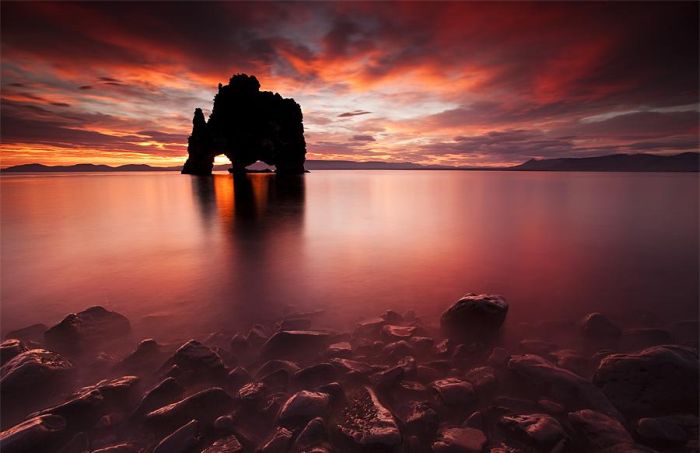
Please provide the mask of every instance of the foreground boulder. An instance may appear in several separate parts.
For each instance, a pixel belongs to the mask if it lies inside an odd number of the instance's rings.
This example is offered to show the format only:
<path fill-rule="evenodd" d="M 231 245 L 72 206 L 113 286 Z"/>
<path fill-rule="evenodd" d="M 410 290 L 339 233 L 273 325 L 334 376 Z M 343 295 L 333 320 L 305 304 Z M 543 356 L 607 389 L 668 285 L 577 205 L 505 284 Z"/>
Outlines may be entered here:
<path fill-rule="evenodd" d="M 107 310 L 100 306 L 95 306 L 78 313 L 66 316 L 61 322 L 47 330 L 44 334 L 45 342 L 50 349 L 67 353 L 76 353 L 94 349 L 111 342 L 121 340 L 131 332 L 131 325 L 127 318 L 118 313 Z"/>
<path fill-rule="evenodd" d="M 401 441 L 401 434 L 394 418 L 390 411 L 381 404 L 373 390 L 368 387 L 364 387 L 353 397 L 343 414 L 343 419 L 339 424 L 338 429 L 354 447 L 366 451 L 379 451 L 399 445 Z"/>
<path fill-rule="evenodd" d="M 539 448 L 547 451 L 556 445 L 564 442 L 567 436 L 561 424 L 553 417 L 546 414 L 537 413 L 535 414 L 504 416 L 501 419 L 501 423 L 511 430 Z"/>
<path fill-rule="evenodd" d="M 104 380 L 94 385 L 82 388 L 67 401 L 59 405 L 40 411 L 35 415 L 59 415 L 67 422 L 68 428 L 73 430 L 77 429 L 90 428 L 95 425 L 100 416 L 113 411 L 122 411 L 131 407 L 137 394 L 136 390 L 139 383 L 139 378 L 134 376 L 125 376 L 120 378 L 111 380 Z"/>
<path fill-rule="evenodd" d="M 174 429 L 194 419 L 205 425 L 212 425 L 216 418 L 227 412 L 233 405 L 233 400 L 222 388 L 210 388 L 197 393 L 177 402 L 168 405 L 153 411 L 148 414 L 146 418 L 147 423 L 151 426 L 162 429 Z"/>
<path fill-rule="evenodd" d="M 263 344 L 261 351 L 261 357 L 269 359 L 308 358 L 310 354 L 315 354 L 323 350 L 328 346 L 331 337 L 328 332 L 318 331 L 306 331 L 297 330 L 293 331 L 280 331 L 276 333 Z"/>
<path fill-rule="evenodd" d="M 588 409 L 570 413 L 568 417 L 571 424 L 574 428 L 580 441 L 588 447 L 589 451 L 601 451 L 610 448 L 632 447 L 634 442 L 631 436 L 620 422 L 604 414 Z M 618 451 L 626 451 L 622 449 Z"/>
<path fill-rule="evenodd" d="M 0 345 L 0 365 L 3 365 L 10 360 L 28 349 L 20 340 L 16 339 L 10 339 L 3 341 Z"/>
<path fill-rule="evenodd" d="M 283 425 L 304 423 L 313 418 L 326 416 L 330 408 L 330 396 L 325 393 L 307 391 L 303 390 L 291 396 L 284 404 L 280 410 L 278 420 Z"/>
<path fill-rule="evenodd" d="M 58 354 L 42 349 L 35 349 L 21 352 L 0 368 L 0 386 L 3 395 L 12 395 L 16 396 L 27 391 L 40 392 L 52 389 L 65 382 L 73 369 L 73 364 Z"/>
<path fill-rule="evenodd" d="M 171 373 L 175 371 L 183 381 L 199 382 L 206 382 L 219 383 L 224 381 L 226 377 L 226 368 L 220 356 L 213 350 L 196 340 L 190 340 L 183 345 L 175 352 L 173 356 L 166 361 L 161 368 L 161 372 Z"/>
<path fill-rule="evenodd" d="M 586 315 L 581 322 L 581 329 L 584 337 L 595 340 L 607 340 L 619 338 L 621 335 L 622 330 L 604 315 L 597 312 Z"/>
<path fill-rule="evenodd" d="M 508 304 L 502 296 L 470 293 L 464 296 L 442 314 L 441 325 L 446 334 L 452 338 L 463 341 L 483 341 L 491 339 L 495 336 L 505 320 L 508 310 Z"/>
<path fill-rule="evenodd" d="M 566 405 L 569 409 L 576 409 L 589 407 L 621 420 L 620 414 L 600 389 L 585 379 L 570 371 L 558 367 L 539 356 L 527 354 L 512 357 L 509 361 L 508 368 L 531 391 L 540 390 Z"/>
<path fill-rule="evenodd" d="M 603 359 L 594 375 L 594 381 L 620 411 L 629 417 L 642 417 L 663 415 L 675 413 L 698 413 L 698 355 L 695 349 L 675 345 L 653 346 L 638 353 L 626 354 L 612 354 Z"/>
<path fill-rule="evenodd" d="M 441 431 L 437 439 L 432 446 L 433 453 L 481 453 L 486 445 L 487 439 L 483 432 L 478 429 L 466 427 L 456 427 L 454 428 L 448 428 Z"/>
<path fill-rule="evenodd" d="M 31 418 L 19 424 L 0 433 L 0 450 L 4 453 L 25 453 L 49 451 L 52 446 L 56 446 L 66 427 L 66 422 L 62 417 L 54 415 L 43 415 Z"/>
<path fill-rule="evenodd" d="M 192 420 L 187 423 L 162 440 L 154 449 L 152 453 L 186 453 L 190 451 L 199 443 L 201 438 L 199 422 L 196 420 Z"/>

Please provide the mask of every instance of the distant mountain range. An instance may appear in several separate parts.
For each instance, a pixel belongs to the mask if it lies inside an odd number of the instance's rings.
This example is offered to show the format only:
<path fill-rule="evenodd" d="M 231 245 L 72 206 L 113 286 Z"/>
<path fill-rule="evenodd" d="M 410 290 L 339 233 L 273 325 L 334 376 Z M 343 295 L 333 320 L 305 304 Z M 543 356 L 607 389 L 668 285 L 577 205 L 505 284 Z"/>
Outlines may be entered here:
<path fill-rule="evenodd" d="M 698 172 L 700 164 L 699 153 L 690 152 L 669 156 L 663 156 L 647 154 L 617 154 L 594 157 L 583 158 L 533 159 L 509 169 L 520 171 L 577 171 L 602 172 L 607 171 L 630 172 Z"/>
<path fill-rule="evenodd" d="M 307 160 L 305 164 L 307 170 L 461 170 L 540 171 L 637 172 L 698 172 L 700 167 L 700 153 L 687 152 L 681 154 L 666 156 L 643 154 L 618 154 L 594 157 L 578 158 L 532 159 L 522 164 L 509 167 L 467 167 L 423 165 L 407 162 L 363 162 L 332 160 Z M 180 171 L 182 166 L 158 167 L 141 164 L 132 164 L 113 167 L 108 165 L 80 164 L 61 166 L 49 166 L 35 163 L 19 165 L 0 169 L 1 173 L 58 172 L 110 172 L 169 171 Z M 231 166 L 227 164 L 214 166 L 214 171 L 225 171 Z M 259 170 L 265 166 L 251 166 Z"/>

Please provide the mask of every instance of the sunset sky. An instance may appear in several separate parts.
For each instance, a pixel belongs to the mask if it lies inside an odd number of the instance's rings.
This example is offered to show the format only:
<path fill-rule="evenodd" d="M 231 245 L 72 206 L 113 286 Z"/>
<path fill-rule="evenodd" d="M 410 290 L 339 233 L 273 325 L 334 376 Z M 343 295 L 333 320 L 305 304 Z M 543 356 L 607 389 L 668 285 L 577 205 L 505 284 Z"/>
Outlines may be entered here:
<path fill-rule="evenodd" d="M 2 1 L 2 107 L 1 130 L 2 166 L 34 162 L 49 164 L 85 163 L 175 165 L 184 163 L 194 107 L 202 107 L 208 115 L 217 84 L 240 72 L 257 75 L 264 90 L 276 91 L 302 104 L 309 159 L 381 160 L 454 165 L 491 165 L 517 163 L 535 157 L 563 157 L 640 152 L 672 154 L 698 150 L 698 3 L 237 3 L 102 3 L 15 3 Z"/>

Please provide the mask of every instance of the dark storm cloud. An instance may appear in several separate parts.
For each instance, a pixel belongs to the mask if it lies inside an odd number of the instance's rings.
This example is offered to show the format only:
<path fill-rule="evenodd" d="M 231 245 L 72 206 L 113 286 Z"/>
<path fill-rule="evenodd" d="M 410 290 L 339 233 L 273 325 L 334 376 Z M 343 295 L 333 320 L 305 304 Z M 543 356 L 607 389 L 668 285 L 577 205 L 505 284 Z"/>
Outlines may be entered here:
<path fill-rule="evenodd" d="M 198 106 L 207 108 L 217 84 L 236 72 L 256 73 L 266 89 L 278 90 L 303 102 L 306 126 L 314 133 L 308 141 L 310 153 L 360 153 L 371 126 L 392 131 L 371 144 L 395 160 L 425 159 L 450 153 L 487 159 L 518 159 L 529 155 L 552 156 L 631 150 L 662 151 L 697 148 L 697 111 L 665 112 L 658 109 L 698 103 L 698 3 L 562 3 L 416 2 L 394 3 L 356 2 L 341 3 L 145 2 L 2 2 L 3 106 L 11 106 L 2 143 L 73 138 L 91 146 L 132 146 L 131 137 L 164 145 L 185 139 L 191 126 L 191 110 Z M 29 132 L 27 122 L 45 121 L 46 127 Z M 331 144 L 341 137 L 354 137 L 349 143 Z M 420 153 L 405 147 L 413 138 Z M 160 149 L 146 148 L 146 152 L 161 153 Z"/>

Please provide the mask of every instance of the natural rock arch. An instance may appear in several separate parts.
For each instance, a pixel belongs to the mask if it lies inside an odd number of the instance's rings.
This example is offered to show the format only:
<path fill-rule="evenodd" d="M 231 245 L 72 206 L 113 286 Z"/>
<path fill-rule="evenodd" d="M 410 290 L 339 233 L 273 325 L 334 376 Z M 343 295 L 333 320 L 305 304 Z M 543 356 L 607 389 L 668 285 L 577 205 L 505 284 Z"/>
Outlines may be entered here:
<path fill-rule="evenodd" d="M 259 90 L 260 85 L 256 77 L 242 74 L 232 76 L 227 86 L 219 85 L 214 101 L 213 110 L 207 122 L 200 108 L 195 109 L 192 133 L 188 140 L 188 158 L 181 173 L 188 174 L 207 175 L 212 173 L 214 158 L 220 154 L 225 154 L 232 163 L 232 172 L 244 172 L 246 167 L 258 161 L 275 166 L 277 173 L 303 174 L 306 148 L 301 107 L 292 99 L 284 98 L 277 93 Z"/>

